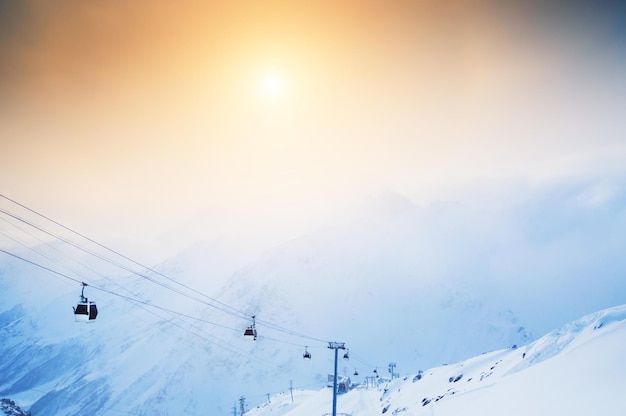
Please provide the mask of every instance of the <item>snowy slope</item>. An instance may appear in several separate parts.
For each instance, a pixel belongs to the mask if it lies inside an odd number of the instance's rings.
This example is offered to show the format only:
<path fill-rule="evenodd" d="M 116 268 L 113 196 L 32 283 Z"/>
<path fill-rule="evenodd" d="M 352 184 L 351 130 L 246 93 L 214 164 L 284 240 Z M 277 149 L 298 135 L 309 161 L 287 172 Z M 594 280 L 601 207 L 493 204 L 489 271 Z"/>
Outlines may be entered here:
<path fill-rule="evenodd" d="M 357 388 L 338 398 L 338 412 L 353 415 L 387 414 L 412 416 L 433 415 L 444 416 L 463 415 L 555 415 L 584 416 L 592 414 L 614 416 L 626 413 L 626 397 L 623 393 L 623 370 L 626 366 L 623 350 L 626 340 L 626 304 L 593 314 L 568 324 L 528 345 L 485 354 L 450 365 L 433 368 L 417 374 L 381 383 L 378 388 Z M 260 405 L 248 412 L 247 416 L 317 416 L 331 411 L 331 388 L 312 392 L 298 392 L 292 404 L 289 395 L 279 395 L 271 398 L 271 402 Z"/>

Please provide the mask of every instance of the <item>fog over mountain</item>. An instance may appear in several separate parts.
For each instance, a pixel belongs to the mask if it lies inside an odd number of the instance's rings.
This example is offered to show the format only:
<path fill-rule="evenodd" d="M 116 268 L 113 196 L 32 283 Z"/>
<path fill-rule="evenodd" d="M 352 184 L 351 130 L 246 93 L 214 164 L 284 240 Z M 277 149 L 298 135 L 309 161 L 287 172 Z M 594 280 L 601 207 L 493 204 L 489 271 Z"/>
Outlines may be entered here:
<path fill-rule="evenodd" d="M 232 404 L 241 394 L 260 402 L 265 394 L 285 390 L 291 379 L 296 387 L 321 387 L 332 370 L 332 354 L 325 341 L 345 342 L 352 358 L 340 366 L 342 374 L 371 374 L 373 368 L 385 373 L 388 362 L 394 362 L 402 375 L 498 349 L 525 344 L 574 317 L 623 302 L 625 266 L 620 253 L 626 238 L 625 195 L 621 186 L 599 195 L 598 184 L 585 183 L 548 189 L 529 198 L 489 209 L 456 202 L 439 202 L 420 207 L 398 193 L 387 192 L 319 228 L 254 255 L 252 248 L 243 256 L 231 238 L 200 241 L 148 270 L 82 239 L 83 252 L 65 242 L 81 240 L 64 230 L 52 244 L 6 249 L 27 262 L 4 253 L 0 276 L 1 293 L 0 318 L 2 355 L 0 393 L 37 415 L 110 414 L 121 411 L 133 414 L 177 413 L 229 413 Z M 88 296 L 96 300 L 100 311 L 96 322 L 86 325 L 74 323 L 71 308 L 77 301 L 81 286 L 67 277 L 89 282 Z M 241 335 L 255 314 L 259 339 L 250 342 Z M 120 268 L 88 253 L 115 259 Z M 301 359 L 305 348 L 313 354 L 310 363 Z"/>

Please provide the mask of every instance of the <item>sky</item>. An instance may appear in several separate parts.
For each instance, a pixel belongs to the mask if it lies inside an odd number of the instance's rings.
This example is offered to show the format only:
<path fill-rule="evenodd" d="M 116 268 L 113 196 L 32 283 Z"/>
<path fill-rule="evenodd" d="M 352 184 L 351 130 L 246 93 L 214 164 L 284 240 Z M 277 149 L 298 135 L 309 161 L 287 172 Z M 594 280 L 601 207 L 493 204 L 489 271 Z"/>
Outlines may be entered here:
<path fill-rule="evenodd" d="M 176 227 L 196 228 L 198 220 L 207 222 L 206 230 L 255 234 L 270 243 L 314 226 L 353 202 L 389 189 L 418 203 L 462 199 L 478 204 L 495 204 L 507 199 L 492 190 L 523 183 L 523 192 L 546 183 L 593 179 L 606 188 L 623 186 L 626 127 L 622 116 L 626 103 L 626 6 L 620 2 L 323 1 L 304 2 L 278 1 L 133 1 L 44 1 L 0 2 L 0 177 L 2 193 L 105 242 L 131 238 L 151 240 Z"/>

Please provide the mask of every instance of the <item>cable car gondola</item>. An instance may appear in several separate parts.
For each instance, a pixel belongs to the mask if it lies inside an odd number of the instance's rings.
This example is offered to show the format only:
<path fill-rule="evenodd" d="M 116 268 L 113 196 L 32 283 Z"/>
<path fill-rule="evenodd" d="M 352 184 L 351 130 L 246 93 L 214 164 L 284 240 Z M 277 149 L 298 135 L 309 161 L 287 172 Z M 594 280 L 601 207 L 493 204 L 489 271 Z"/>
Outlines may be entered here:
<path fill-rule="evenodd" d="M 244 333 L 244 337 L 248 339 L 255 340 L 257 339 L 257 333 L 255 325 L 255 316 L 252 316 L 253 321 L 252 325 L 248 326 L 245 330 Z"/>
<path fill-rule="evenodd" d="M 311 354 L 308 351 L 306 345 L 305 347 L 305 351 L 303 355 L 303 359 L 308 360 L 312 359 L 311 358 Z"/>
<path fill-rule="evenodd" d="M 94 301 L 89 301 L 84 295 L 84 289 L 87 284 L 81 281 L 82 285 L 82 289 L 79 302 L 76 307 L 72 308 L 74 309 L 75 322 L 82 322 L 87 323 L 92 322 L 96 319 L 98 312 L 96 304 Z"/>

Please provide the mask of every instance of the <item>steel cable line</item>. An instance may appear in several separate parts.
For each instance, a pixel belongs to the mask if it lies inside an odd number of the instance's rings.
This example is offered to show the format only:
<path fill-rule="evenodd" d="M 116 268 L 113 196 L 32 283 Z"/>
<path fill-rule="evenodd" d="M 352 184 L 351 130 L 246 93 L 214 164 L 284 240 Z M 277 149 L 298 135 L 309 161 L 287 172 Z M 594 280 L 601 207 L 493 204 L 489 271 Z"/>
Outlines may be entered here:
<path fill-rule="evenodd" d="M 49 231 L 40 226 L 25 219 L 0 208 L 0 212 L 41 231 L 77 249 L 100 259 L 108 263 L 118 267 L 132 274 L 134 274 L 168 290 L 175 292 L 185 297 L 234 316 L 247 318 L 250 317 L 242 312 L 238 312 L 242 315 L 238 315 L 225 309 L 204 301 L 171 287 L 148 276 L 131 269 L 102 255 L 87 249 L 74 242 Z"/>
<path fill-rule="evenodd" d="M 179 312 L 163 307 L 151 303 L 146 301 L 121 294 L 112 291 L 95 285 L 89 284 L 88 286 L 96 290 L 110 294 L 131 302 L 143 304 L 160 310 L 178 315 L 227 329 L 239 332 L 238 329 L 219 324 L 196 317 Z M 57 271 L 20 256 L 0 248 L 0 251 L 13 257 L 57 275 L 73 281 L 82 284 L 83 280 L 76 279 L 66 274 Z"/>
<path fill-rule="evenodd" d="M 95 270 L 75 259 L 71 257 L 70 258 L 86 269 L 111 283 L 112 284 L 126 291 L 137 298 L 139 297 L 123 286 L 120 285 Z M 52 262 L 56 261 L 54 259 L 34 248 L 1 231 L 0 234 L 1 234 L 22 246 L 23 247 L 43 257 Z M 0 218 L 4 221 L 14 226 L 39 241 L 43 244 L 60 253 L 59 249 L 48 242 L 46 242 L 41 239 L 18 226 L 9 222 L 4 218 Z M 136 304 L 136 306 L 140 307 L 150 313 L 162 319 L 166 319 L 166 318 L 156 314 L 154 312 L 147 309 L 140 304 Z M 66 265 L 64 266 L 67 270 L 71 271 L 77 275 L 80 275 L 80 273 Z M 55 277 L 60 278 L 58 275 L 54 275 Z"/>
<path fill-rule="evenodd" d="M 35 253 L 53 263 L 59 264 L 59 261 L 54 259 L 41 251 L 9 235 L 2 231 L 0 231 L 1 234 L 20 245 L 26 249 Z M 7 219 L 0 217 L 4 221 L 15 227 L 24 233 L 32 237 L 51 249 L 58 253 L 63 254 L 60 250 L 49 242 L 45 241 L 17 225 L 10 222 Z M 113 280 L 105 276 L 83 263 L 73 257 L 69 256 L 70 259 L 90 272 L 97 275 L 111 283 L 121 288 L 134 295 L 131 291 L 113 281 Z M 63 267 L 77 275 L 82 274 L 68 265 L 60 264 Z"/>
<path fill-rule="evenodd" d="M 89 286 L 97 290 L 117 296 L 139 307 L 163 320 L 168 319 L 145 308 L 147 306 L 181 317 L 194 320 L 237 332 L 239 332 L 239 329 L 230 327 L 166 308 L 141 299 L 124 287 L 88 267 L 83 265 L 85 267 L 111 283 L 131 293 L 134 297 L 126 296 L 101 287 L 90 285 Z M 73 281 L 81 284 L 83 280 L 76 279 L 52 269 L 32 261 L 1 249 L 1 251 L 18 259 L 43 269 L 56 275 Z M 285 330 L 268 322 L 256 320 L 266 327 L 300 338 L 306 338 L 310 340 L 326 344 L 328 341 L 298 333 L 295 331 Z M 264 339 L 293 346 L 304 347 L 303 344 L 281 340 L 267 336 L 261 335 L 258 339 Z M 1 233 L 17 243 L 51 261 L 54 261 L 51 258 L 19 241 L 3 232 Z M 29 233 L 28 234 L 54 249 L 59 250 Z M 71 271 L 79 275 L 80 273 L 66 266 Z M 235 350 L 237 349 L 230 344 L 228 344 L 230 349 Z M 313 349 L 317 346 L 307 345 Z M 205 339 L 207 339 L 197 334 L 194 334 Z M 171 321 L 172 318 L 167 321 Z M 267 364 L 267 362 L 261 361 Z M 224 347 L 223 345 L 218 345 Z"/>
<path fill-rule="evenodd" d="M 54 261 L 52 258 L 40 252 L 20 241 L 11 236 L 8 235 L 4 232 L 0 231 L 0 235 L 1 234 L 20 245 L 25 248 L 32 251 L 41 256 L 52 262 Z M 58 279 L 58 276 L 54 276 L 57 277 Z"/>
<path fill-rule="evenodd" d="M 143 300 L 138 296 L 125 287 L 118 284 L 114 281 L 91 269 L 87 266 L 82 265 L 85 267 L 112 284 L 126 291 L 134 296 L 133 301 L 128 298 L 123 299 L 130 302 L 136 306 L 155 316 L 163 321 L 168 322 L 188 332 L 191 332 L 183 327 L 179 324 L 172 322 L 173 319 L 182 317 L 206 323 L 239 333 L 239 329 L 230 327 L 205 320 L 200 318 L 164 308 L 147 301 Z M 224 348 L 235 351 L 238 349 L 231 344 L 226 343 L 217 337 L 208 334 L 208 336 L 214 338 L 213 342 L 219 344 L 216 340 L 227 345 L 218 345 Z M 169 318 L 162 316 L 145 307 L 149 306 L 169 313 L 174 315 Z M 39 254 L 52 261 L 53 260 L 39 252 L 9 236 L 8 237 L 30 250 L 34 251 Z M 201 331 L 201 329 L 188 322 L 188 325 L 196 330 Z M 210 342 L 206 337 L 192 332 L 196 336 L 200 337 Z M 77 271 L 65 266 L 68 270 L 72 271 L 78 275 L 81 275 Z M 104 291 L 104 289 L 89 285 L 98 290 Z M 258 361 L 268 364 L 261 360 Z"/>
<path fill-rule="evenodd" d="M 139 304 L 147 306 L 185 318 L 190 319 L 226 329 L 240 333 L 239 329 L 226 326 L 197 317 L 176 311 L 142 300 L 123 295 L 101 287 L 88 284 L 89 287 L 118 297 L 134 304 Z M 5 250 L 0 248 L 0 251 L 10 256 L 40 268 L 61 277 L 68 279 L 77 283 L 83 283 L 83 281 L 67 275 Z M 170 319 L 168 321 L 184 330 L 205 340 L 213 343 L 231 352 L 235 352 L 240 356 L 246 356 L 244 352 L 238 351 L 236 347 L 216 337 L 222 343 L 220 344 L 181 326 Z M 247 357 L 273 367 L 280 368 L 280 367 L 254 356 L 247 355 Z M 221 344 L 227 344 L 227 346 Z"/>
<path fill-rule="evenodd" d="M 198 300 L 192 297 L 155 280 L 151 279 L 150 277 L 135 271 L 109 258 L 95 252 L 87 249 L 72 241 L 52 232 L 17 215 L 0 208 L 0 212 L 41 231 L 77 249 L 93 256 L 103 261 L 118 267 L 130 273 L 135 274 L 156 284 L 162 287 L 180 294 L 191 299 Z M 207 304 L 209 306 L 215 306 Z"/>
<path fill-rule="evenodd" d="M 152 307 L 174 315 L 168 322 L 191 334 L 199 337 L 213 343 L 238 355 L 243 356 L 241 353 L 234 351 L 231 344 L 228 348 L 219 343 L 211 340 L 189 329 L 174 321 L 176 316 L 203 322 L 238 332 L 238 330 L 233 328 L 222 325 L 156 305 L 149 302 L 123 295 L 101 287 L 89 285 L 95 289 L 117 296 L 140 307 L 143 305 Z M 132 270 L 110 259 L 92 251 L 84 249 L 72 241 L 63 238 L 4 210 L 0 209 L 0 211 L 6 214 L 70 245 L 100 259 L 146 279 L 167 289 L 175 292 L 181 295 L 205 304 L 227 313 L 232 313 L 219 308 L 214 305 L 208 304 L 186 294 L 154 280 L 146 276 Z M 90 241 L 97 245 L 106 249 L 150 271 L 199 294 L 243 315 L 244 313 L 226 304 L 216 300 L 202 293 L 141 264 L 78 233 L 34 211 L 37 214 Z M 280 326 L 264 320 L 258 320 L 258 323 L 267 327 L 284 333 L 290 335 L 326 343 L 327 341 L 322 339 L 309 336 Z M 78 283 L 83 282 L 76 279 L 4 250 L 0 249 L 0 251 L 50 272 Z M 275 339 L 268 337 L 261 337 L 272 341 L 285 343 L 292 345 L 301 346 L 301 345 Z M 248 356 L 265 364 L 278 368 L 280 367 L 256 358 L 258 357 Z M 187 325 L 192 328 L 199 329 L 192 324 L 187 321 Z M 164 320 L 164 318 L 142 307 L 147 311 Z M 29 210 L 30 209 L 18 203 L 17 204 Z M 1 197 L 7 198 L 0 194 Z"/>
<path fill-rule="evenodd" d="M 173 317 L 167 321 L 167 322 L 185 331 L 206 341 L 214 344 L 240 357 L 248 358 L 271 367 L 280 369 L 280 367 L 274 364 L 243 352 L 236 347 L 229 343 L 220 339 L 220 338 L 210 334 L 202 335 L 187 328 L 178 323 L 173 321 L 177 317 Z M 208 323 L 210 322 L 183 314 L 179 314 L 178 312 L 172 312 L 178 315 Z M 192 324 L 187 322 L 188 326 L 196 330 L 201 331 L 201 329 Z M 238 334 L 240 330 L 222 326 L 223 328 L 235 330 Z M 207 338 L 207 336 L 213 338 L 213 340 Z"/>
<path fill-rule="evenodd" d="M 18 240 L 10 236 L 5 233 L 0 231 L 1 234 L 19 244 L 25 248 L 32 251 L 49 260 L 52 262 L 55 261 L 50 257 Z M 132 303 L 136 306 L 151 314 L 164 321 L 169 321 L 175 318 L 173 317 L 167 318 L 158 314 L 153 311 L 148 309 L 142 304 Z M 16 227 L 35 238 L 44 244 L 49 245 L 49 244 L 40 239 L 35 236 L 16 226 Z M 83 266 L 114 284 L 116 283 L 94 271 L 87 266 L 83 265 L 79 262 Z M 53 274 L 54 277 L 59 279 L 65 282 L 59 275 Z M 77 274 L 80 274 L 74 270 L 73 270 L 66 266 L 67 269 Z M 56 250 L 56 247 L 50 245 L 50 247 Z M 8 222 L 6 219 L 2 218 L 2 220 Z M 125 289 L 124 287 L 117 285 L 119 287 Z M 126 290 L 130 292 L 127 288 Z"/>
<path fill-rule="evenodd" d="M 0 216 L 1 220 L 14 227 L 46 246 L 58 253 L 67 256 L 76 263 L 92 273 L 96 274 L 101 277 L 118 286 L 123 287 L 117 284 L 89 266 L 78 260 L 64 253 L 50 242 L 46 241 L 16 224 Z M 0 231 L 4 235 L 8 238 L 16 242 L 27 249 L 35 252 L 44 257 L 52 262 L 56 262 L 53 259 L 23 242 L 19 241 L 13 237 L 5 233 Z M 68 270 L 72 270 L 69 267 L 65 266 Z M 74 270 L 73 270 L 77 274 L 81 274 Z"/>
<path fill-rule="evenodd" d="M 124 290 L 128 292 L 134 296 L 134 300 L 125 299 L 149 313 L 164 321 L 169 322 L 185 330 L 185 328 L 170 321 L 178 316 L 167 318 L 158 314 L 151 310 L 147 309 L 145 305 L 148 305 L 158 309 L 165 309 L 158 306 L 142 300 L 128 289 L 118 284 L 112 280 L 83 264 L 79 262 L 78 263 L 97 275 Z M 229 327 L 174 311 L 166 310 L 168 312 L 188 318 L 197 320 L 227 329 L 232 330 L 239 333 L 239 329 Z M 27 249 L 36 253 L 54 263 L 52 258 L 48 256 L 1 231 L 0 233 L 19 244 Z M 27 234 L 55 250 L 60 251 L 49 243 L 42 240 L 27 231 L 3 218 L 0 218 L 4 221 L 16 227 Z M 231 344 L 226 343 L 227 347 L 223 345 L 218 346 L 235 351 L 238 349 Z M 65 266 L 69 270 L 80 276 L 77 271 Z M 188 323 L 192 327 L 197 330 L 201 329 Z M 208 341 L 204 336 L 194 334 Z M 99 290 L 103 290 L 101 288 L 93 287 Z M 216 336 L 212 338 L 220 340 Z M 260 360 L 261 362 L 268 364 L 267 362 Z M 58 275 L 53 276 L 60 278 Z"/>
<path fill-rule="evenodd" d="M 357 355 L 354 354 L 351 348 L 350 353 L 350 358 L 352 358 L 356 361 L 366 366 L 371 367 L 377 368 L 380 367 L 382 368 L 386 366 L 371 364 L 365 361 Z"/>
<path fill-rule="evenodd" d="M 128 260 L 137 265 L 182 286 L 211 300 L 237 313 L 242 317 L 249 318 L 249 315 L 227 304 L 222 302 L 179 282 L 118 252 L 78 232 L 73 230 L 54 220 L 4 195 L 0 194 L 1 197 L 55 224 L 123 258 Z M 10 213 L 0 208 L 0 211 L 16 219 L 36 228 L 45 233 L 61 240 L 84 252 L 95 256 L 100 259 L 146 279 L 169 290 L 173 291 L 196 301 L 200 302 L 229 314 L 234 315 L 233 313 L 188 295 L 152 279 L 147 276 L 125 267 L 105 257 L 84 248 L 75 243 L 63 238 L 40 227 L 16 215 Z M 291 330 L 261 319 L 257 319 L 257 322 L 261 324 L 287 334 L 320 342 L 327 342 L 329 341 L 313 337 Z"/>
<path fill-rule="evenodd" d="M 260 340 L 264 340 L 264 339 L 283 344 L 300 347 L 300 348 L 304 347 L 308 346 L 298 343 L 295 343 L 287 341 L 277 339 L 260 334 L 256 337 Z M 313 346 L 307 345 L 311 348 L 321 348 L 321 346 Z"/>
<path fill-rule="evenodd" d="M 242 317 L 249 319 L 250 315 L 242 311 L 179 282 L 116 251 L 60 223 L 41 213 L 0 193 L 1 197 L 43 218 L 84 239 L 141 267 L 167 279 L 195 293 L 197 293 L 228 309 L 224 309 L 196 298 L 172 288 L 131 269 L 125 267 L 105 257 L 84 248 L 53 233 L 47 231 L 42 228 L 23 219 L 0 208 L 0 212 L 17 219 L 69 244 L 78 249 L 95 256 L 103 260 L 154 283 L 188 298 L 234 316 Z M 329 341 L 323 339 L 314 337 L 291 330 L 262 319 L 257 319 L 256 322 L 262 325 L 286 334 L 318 342 L 326 343 Z"/>
<path fill-rule="evenodd" d="M 165 320 L 166 318 L 158 315 L 142 306 L 143 305 L 147 306 L 182 317 L 205 323 L 233 331 L 239 333 L 239 329 L 230 327 L 190 315 L 157 305 L 139 298 L 133 294 L 134 297 L 123 295 L 101 287 L 88 284 L 92 288 L 119 297 L 134 304 L 161 319 Z M 56 276 L 71 280 L 78 283 L 82 283 L 84 281 L 72 277 L 10 252 L 0 249 L 0 251 L 11 256 L 52 273 Z M 261 336 L 260 339 L 264 339 L 295 346 L 301 347 L 304 345 L 281 340 L 266 336 Z M 31 247 L 26 246 L 25 244 L 7 235 L 3 232 L 0 232 L 9 238 L 28 249 L 52 261 L 52 259 L 44 255 Z M 128 290 L 121 286 L 96 272 L 101 277 L 123 289 Z M 236 348 L 228 343 L 230 349 L 236 350 Z M 78 274 L 75 270 L 68 269 Z M 195 329 L 200 329 L 196 327 Z"/>
<path fill-rule="evenodd" d="M 177 316 L 167 318 L 158 314 L 153 311 L 146 308 L 145 305 L 147 302 L 140 300 L 138 296 L 133 293 L 128 289 L 85 265 L 77 261 L 82 266 L 118 287 L 132 294 L 136 299 L 136 301 L 131 301 L 135 306 L 139 307 L 149 313 L 164 321 L 170 321 Z M 31 247 L 0 230 L 0 234 L 1 234 L 29 250 L 34 252 L 52 262 L 55 261 L 50 257 L 32 247 Z M 61 251 L 49 243 L 42 240 L 16 225 L 11 223 L 4 218 L 0 218 L 4 221 L 16 227 L 27 234 L 53 249 L 54 250 Z M 75 274 L 80 275 L 80 273 L 67 266 L 64 266 L 70 271 L 74 272 Z M 223 326 L 225 328 L 240 332 L 236 329 Z M 203 321 L 216 325 L 220 325 L 207 321 Z M 55 277 L 60 278 L 59 276 L 55 275 Z M 231 344 L 229 347 L 234 348 Z M 194 327 L 196 329 L 200 328 Z"/>
<path fill-rule="evenodd" d="M 212 301 L 221 305 L 226 308 L 247 318 L 250 315 L 229 305 L 207 295 L 166 275 L 131 258 L 109 247 L 104 245 L 85 235 L 72 229 L 49 217 L 44 215 L 39 212 L 0 193 L 0 197 L 1 197 L 47 220 L 72 233 L 112 253 L 113 253 L 134 264 L 152 272 L 184 288 L 202 296 Z"/>
<path fill-rule="evenodd" d="M 268 321 L 263 320 L 256 317 L 256 324 L 260 323 L 263 326 L 270 328 L 288 335 L 294 336 L 300 338 L 307 339 L 313 341 L 324 343 L 328 343 L 330 341 L 319 338 L 314 337 L 304 334 L 300 333 L 296 331 L 281 327 Z"/>

